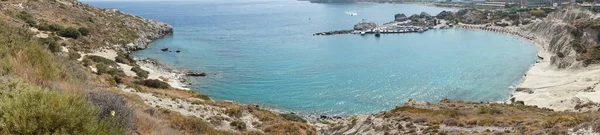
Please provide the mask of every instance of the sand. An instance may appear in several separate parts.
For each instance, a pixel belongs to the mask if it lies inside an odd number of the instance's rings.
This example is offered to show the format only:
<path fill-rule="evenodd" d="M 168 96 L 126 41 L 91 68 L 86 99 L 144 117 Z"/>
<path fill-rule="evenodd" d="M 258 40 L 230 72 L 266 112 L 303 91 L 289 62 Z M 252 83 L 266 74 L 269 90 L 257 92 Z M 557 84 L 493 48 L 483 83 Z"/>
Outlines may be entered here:
<path fill-rule="evenodd" d="M 525 32 L 514 26 L 504 27 L 493 26 L 489 27 L 485 27 L 485 25 L 468 25 L 462 24 L 458 26 L 469 26 L 464 28 L 486 30 L 498 32 L 507 33 L 527 39 L 539 47 L 538 56 L 544 58 L 533 65 L 525 74 L 522 82 L 518 85 L 513 93 L 514 101 L 524 101 L 525 105 L 529 105 L 552 109 L 556 111 L 574 111 L 576 105 L 591 102 L 600 102 L 600 87 L 596 87 L 600 82 L 600 65 L 591 65 L 587 67 L 571 69 L 558 69 L 556 66 L 550 65 L 550 58 L 552 54 L 548 53 L 547 49 L 549 45 L 547 41 L 537 38 Z"/>
<path fill-rule="evenodd" d="M 583 68 L 569 69 L 560 69 L 550 64 L 550 58 L 551 54 L 547 53 L 546 47 L 548 46 L 547 42 L 537 39 L 533 42 L 541 47 L 537 55 L 544 58 L 544 59 L 533 65 L 526 74 L 521 84 L 517 86 L 517 89 L 526 89 L 523 91 L 515 91 L 512 96 L 518 101 L 523 101 L 527 105 L 536 105 L 534 106 L 549 108 L 558 111 L 572 111 L 577 104 L 583 104 L 590 101 L 595 102 L 600 102 L 600 88 L 597 86 L 600 81 L 600 65 L 592 65 Z"/>

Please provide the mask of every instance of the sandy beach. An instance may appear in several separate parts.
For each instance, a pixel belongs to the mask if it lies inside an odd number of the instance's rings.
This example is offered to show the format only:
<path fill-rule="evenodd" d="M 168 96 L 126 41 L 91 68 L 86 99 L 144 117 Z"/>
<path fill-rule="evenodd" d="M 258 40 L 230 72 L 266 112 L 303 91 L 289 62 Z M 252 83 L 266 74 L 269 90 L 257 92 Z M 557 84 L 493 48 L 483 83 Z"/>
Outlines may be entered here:
<path fill-rule="evenodd" d="M 552 54 L 547 51 L 549 44 L 546 39 L 539 38 L 533 34 L 522 30 L 518 27 L 513 26 L 505 27 L 478 25 L 474 25 L 458 24 L 460 28 L 483 30 L 496 32 L 507 33 L 527 39 L 539 47 L 537 54 L 541 59 L 531 66 L 524 76 L 522 81 L 515 89 L 513 96 L 516 101 L 524 101 L 525 105 L 537 106 L 544 108 L 549 108 L 558 111 L 576 111 L 575 106 L 590 102 L 600 102 L 600 88 L 596 86 L 600 83 L 600 65 L 591 65 L 587 67 L 581 67 L 566 69 L 561 69 L 551 64 L 550 59 Z"/>

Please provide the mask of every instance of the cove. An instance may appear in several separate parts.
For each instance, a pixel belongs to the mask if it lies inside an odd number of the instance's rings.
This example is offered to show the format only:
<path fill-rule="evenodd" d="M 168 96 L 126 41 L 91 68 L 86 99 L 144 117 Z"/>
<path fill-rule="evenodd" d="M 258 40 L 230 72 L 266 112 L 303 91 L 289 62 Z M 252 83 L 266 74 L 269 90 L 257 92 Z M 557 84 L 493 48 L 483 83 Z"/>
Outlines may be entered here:
<path fill-rule="evenodd" d="M 517 84 L 530 66 L 535 62 L 537 47 L 528 41 L 511 35 L 480 31 L 461 29 L 432 30 L 422 33 L 397 34 L 385 35 L 379 37 L 354 35 L 312 36 L 314 32 L 352 28 L 354 24 L 363 20 L 371 21 L 381 24 L 392 20 L 395 13 L 416 14 L 425 11 L 432 15 L 448 9 L 416 5 L 368 4 L 316 4 L 300 1 L 288 0 L 216 1 L 186 1 L 166 2 L 162 1 L 142 2 L 87 2 L 95 6 L 106 8 L 115 8 L 147 18 L 165 22 L 175 27 L 174 35 L 156 41 L 147 49 L 135 53 L 136 57 L 144 58 L 149 57 L 179 68 L 207 72 L 217 74 L 202 78 L 188 78 L 194 84 L 191 88 L 218 100 L 230 100 L 243 103 L 258 104 L 271 108 L 311 115 L 349 115 L 380 112 L 402 104 L 410 98 L 421 101 L 437 102 L 444 98 L 473 101 L 505 101 L 512 92 L 511 86 Z M 181 53 L 171 53 L 159 51 L 164 47 L 174 50 L 180 49 Z M 356 12 L 357 16 L 350 16 L 345 12 Z"/>

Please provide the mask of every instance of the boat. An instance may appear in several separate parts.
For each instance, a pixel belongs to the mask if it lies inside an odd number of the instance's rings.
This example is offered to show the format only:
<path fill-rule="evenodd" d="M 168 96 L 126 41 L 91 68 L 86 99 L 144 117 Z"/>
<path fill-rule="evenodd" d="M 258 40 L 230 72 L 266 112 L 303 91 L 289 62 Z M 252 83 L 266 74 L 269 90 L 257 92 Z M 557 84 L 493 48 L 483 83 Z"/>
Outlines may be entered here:
<path fill-rule="evenodd" d="M 375 33 L 375 37 L 380 37 L 381 35 L 380 36 L 380 31 L 378 29 Z"/>
<path fill-rule="evenodd" d="M 363 31 L 359 33 L 362 35 L 365 35 L 367 33 Z"/>
<path fill-rule="evenodd" d="M 344 12 L 347 14 L 351 16 L 354 16 L 359 15 L 355 12 Z"/>

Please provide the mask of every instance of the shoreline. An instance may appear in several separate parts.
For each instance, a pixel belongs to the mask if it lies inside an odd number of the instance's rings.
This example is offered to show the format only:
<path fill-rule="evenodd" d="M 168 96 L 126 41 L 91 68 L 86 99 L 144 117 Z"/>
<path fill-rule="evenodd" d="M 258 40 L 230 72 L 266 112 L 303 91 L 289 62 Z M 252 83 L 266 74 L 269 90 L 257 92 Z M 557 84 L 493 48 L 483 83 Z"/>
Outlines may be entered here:
<path fill-rule="evenodd" d="M 522 81 L 515 85 L 511 98 L 504 102 L 509 103 L 516 101 L 523 101 L 524 104 L 544 108 L 548 108 L 557 111 L 587 111 L 576 107 L 580 105 L 590 102 L 600 102 L 600 91 L 600 87 L 597 87 L 600 82 L 600 65 L 590 65 L 587 67 L 580 67 L 572 69 L 560 69 L 551 65 L 551 60 L 552 54 L 548 53 L 547 48 L 550 45 L 546 39 L 540 38 L 533 33 L 523 30 L 519 27 L 512 26 L 504 27 L 493 26 L 487 27 L 484 25 L 471 25 L 459 24 L 459 27 L 470 29 L 481 30 L 506 33 L 526 39 L 535 45 L 539 48 L 536 54 L 539 59 L 533 64 L 529 68 L 523 76 Z"/>

